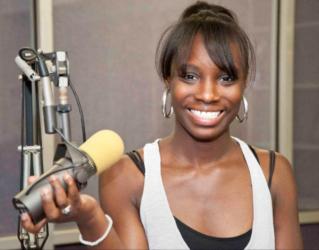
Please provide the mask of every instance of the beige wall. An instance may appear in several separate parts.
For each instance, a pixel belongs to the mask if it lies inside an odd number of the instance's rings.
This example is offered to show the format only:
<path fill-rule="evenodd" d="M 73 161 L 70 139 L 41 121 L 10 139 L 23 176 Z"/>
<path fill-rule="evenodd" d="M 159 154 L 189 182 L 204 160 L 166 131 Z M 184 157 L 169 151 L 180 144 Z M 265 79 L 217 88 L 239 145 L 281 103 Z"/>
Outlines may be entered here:
<path fill-rule="evenodd" d="M 156 45 L 162 31 L 177 18 L 184 7 L 195 1 L 185 0 L 174 1 L 168 0 L 90 0 L 89 4 L 87 0 L 54 0 L 54 45 L 56 50 L 65 50 L 69 52 L 71 79 L 81 100 L 85 116 L 88 136 L 98 130 L 106 128 L 115 130 L 124 138 L 127 150 L 140 147 L 146 142 L 165 135 L 172 129 L 172 121 L 163 119 L 160 110 L 160 104 L 163 86 L 156 74 L 154 63 L 154 57 Z M 5 181 L 3 174 L 1 184 L 5 187 L 0 190 L 1 204 L 7 204 L 8 209 L 0 215 L 0 221 L 7 220 L 7 225 L 0 223 L 0 234 L 16 234 L 16 213 L 11 207 L 11 197 L 17 192 L 19 171 L 18 166 L 19 156 L 16 152 L 16 147 L 19 143 L 20 95 L 19 82 L 17 78 L 18 71 L 13 61 L 19 48 L 30 44 L 28 5 L 27 1 L 11 0 L 1 0 L 0 5 L 1 17 L 0 28 L 3 34 L 0 48 L 5 56 L 0 59 L 2 75 L 0 97 L 1 133 L 0 150 L 1 161 L 5 162 Z M 271 119 L 271 78 L 272 0 L 220 0 L 211 2 L 220 3 L 234 10 L 237 14 L 240 22 L 248 32 L 256 49 L 257 59 L 257 79 L 247 91 L 250 110 L 248 122 L 242 125 L 234 124 L 234 134 L 246 140 L 250 143 L 268 148 L 271 144 Z M 76 104 L 72 99 L 72 131 L 74 141 L 81 143 L 80 122 Z M 96 195 L 97 187 L 93 179 L 89 184 L 88 192 Z"/>
<path fill-rule="evenodd" d="M 0 236 L 8 234 L 15 234 L 16 230 L 18 213 L 13 208 L 11 200 L 13 196 L 19 189 L 20 162 L 19 161 L 20 157 L 17 148 L 20 143 L 20 127 L 21 105 L 21 81 L 18 80 L 19 71 L 15 65 L 14 60 L 20 48 L 30 46 L 31 37 L 30 30 L 30 16 L 29 1 L 11 0 L 2 0 L 0 3 L 0 32 L 1 36 L 0 43 L 0 131 L 0 160 L 1 164 L 0 168 L 1 172 L 0 179 Z"/>
<path fill-rule="evenodd" d="M 319 41 L 319 1 L 315 0 L 296 0 L 296 7 L 295 47 L 294 96 L 294 160 L 300 199 L 299 200 L 300 209 L 304 210 L 319 209 L 319 173 L 318 169 L 319 155 Z"/>

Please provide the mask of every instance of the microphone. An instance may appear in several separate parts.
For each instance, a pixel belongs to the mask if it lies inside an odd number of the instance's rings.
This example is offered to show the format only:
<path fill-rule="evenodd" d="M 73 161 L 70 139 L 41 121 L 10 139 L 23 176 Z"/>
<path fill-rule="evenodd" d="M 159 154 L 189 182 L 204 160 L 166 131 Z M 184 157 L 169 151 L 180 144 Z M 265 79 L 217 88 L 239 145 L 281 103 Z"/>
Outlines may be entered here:
<path fill-rule="evenodd" d="M 38 54 L 37 58 L 38 58 L 39 73 L 40 77 L 40 81 L 42 85 L 43 99 L 43 112 L 45 128 L 45 132 L 49 134 L 53 134 L 56 132 L 55 130 L 57 122 L 56 119 L 56 106 L 54 102 L 53 93 L 49 72 L 45 62 L 45 60 L 42 54 Z"/>
<path fill-rule="evenodd" d="M 20 68 L 30 81 L 35 81 L 40 79 L 39 75 L 23 60 L 20 56 L 16 56 L 15 61 L 18 67 Z"/>
<path fill-rule="evenodd" d="M 67 157 L 62 158 L 56 162 L 49 170 L 40 176 L 38 180 L 14 196 L 12 201 L 14 206 L 21 213 L 25 212 L 29 213 L 33 222 L 37 223 L 45 217 L 41 202 L 40 189 L 44 188 L 48 188 L 53 191 L 51 186 L 47 178 L 54 173 L 60 181 L 64 189 L 67 190 L 67 185 L 63 179 L 64 174 L 67 173 L 73 177 L 77 184 L 79 190 L 83 189 L 86 185 L 88 179 L 95 174 L 99 174 L 119 160 L 124 151 L 124 145 L 122 140 L 118 134 L 110 130 L 101 130 L 92 136 L 78 148 L 70 143 L 66 141 L 71 158 Z"/>
<path fill-rule="evenodd" d="M 16 56 L 15 61 L 17 65 L 23 72 L 27 76 L 30 81 L 35 81 L 40 80 L 42 86 L 43 100 L 44 104 L 43 105 L 43 111 L 45 132 L 49 134 L 54 134 L 57 122 L 56 115 L 56 106 L 54 102 L 53 92 L 51 84 L 50 75 L 48 69 L 46 65 L 44 56 L 42 54 L 38 54 L 32 50 L 28 49 L 23 49 L 19 51 L 21 52 L 21 56 Z M 30 58 L 33 56 L 37 58 L 39 74 L 36 73 L 26 62 L 22 57 Z"/>

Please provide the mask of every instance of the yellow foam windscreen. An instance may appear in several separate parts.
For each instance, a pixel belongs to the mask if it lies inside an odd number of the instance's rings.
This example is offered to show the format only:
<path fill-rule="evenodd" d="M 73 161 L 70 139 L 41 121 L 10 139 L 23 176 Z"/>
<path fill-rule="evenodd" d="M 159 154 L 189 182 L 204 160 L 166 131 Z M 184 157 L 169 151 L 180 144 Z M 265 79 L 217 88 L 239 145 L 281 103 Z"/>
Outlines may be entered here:
<path fill-rule="evenodd" d="M 101 130 L 92 135 L 89 139 L 82 144 L 79 148 L 87 154 L 88 154 L 93 161 L 96 167 L 98 174 L 102 172 L 109 167 L 119 160 L 122 155 L 124 151 L 124 144 L 121 138 L 118 134 L 113 131 L 109 130 Z"/>

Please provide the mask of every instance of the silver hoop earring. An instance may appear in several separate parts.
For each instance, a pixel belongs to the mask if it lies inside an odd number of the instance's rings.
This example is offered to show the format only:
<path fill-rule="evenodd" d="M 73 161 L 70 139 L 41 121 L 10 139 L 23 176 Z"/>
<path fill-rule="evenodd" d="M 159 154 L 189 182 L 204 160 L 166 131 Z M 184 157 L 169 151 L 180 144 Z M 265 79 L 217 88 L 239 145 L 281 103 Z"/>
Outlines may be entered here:
<path fill-rule="evenodd" d="M 170 107 L 167 107 L 167 96 L 169 95 L 170 91 L 171 90 L 167 87 L 164 92 L 162 98 L 162 113 L 165 118 L 170 118 L 172 116 L 173 112 L 173 108 L 170 103 Z M 168 112 L 166 111 L 169 110 Z"/>
<path fill-rule="evenodd" d="M 238 123 L 242 123 L 248 119 L 248 104 L 247 99 L 243 96 L 242 100 L 244 105 L 244 114 L 242 118 L 237 114 L 236 119 L 240 122 Z"/>

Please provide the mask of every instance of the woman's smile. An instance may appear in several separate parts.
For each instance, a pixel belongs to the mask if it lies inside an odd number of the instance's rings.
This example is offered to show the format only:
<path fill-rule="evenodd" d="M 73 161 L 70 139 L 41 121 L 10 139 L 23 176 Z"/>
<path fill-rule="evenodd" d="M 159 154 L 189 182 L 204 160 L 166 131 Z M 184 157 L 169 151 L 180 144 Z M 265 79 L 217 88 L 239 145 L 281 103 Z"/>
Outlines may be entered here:
<path fill-rule="evenodd" d="M 188 113 L 190 114 L 191 118 L 197 125 L 206 126 L 213 126 L 218 124 L 222 119 L 224 115 L 224 111 L 222 110 L 210 111 L 206 111 L 194 109 L 188 109 Z"/>
<path fill-rule="evenodd" d="M 197 34 L 194 38 L 188 59 L 186 63 L 176 67 L 176 72 L 170 83 L 172 98 L 172 102 L 176 118 L 176 122 L 181 131 L 187 130 L 186 134 L 198 139 L 208 141 L 228 133 L 230 124 L 237 114 L 245 87 L 245 78 L 241 70 L 238 71 L 237 77 L 233 76 L 219 68 L 211 58 L 206 48 L 201 34 Z M 235 65 L 239 65 L 240 52 L 237 46 L 232 45 L 232 54 Z"/>

